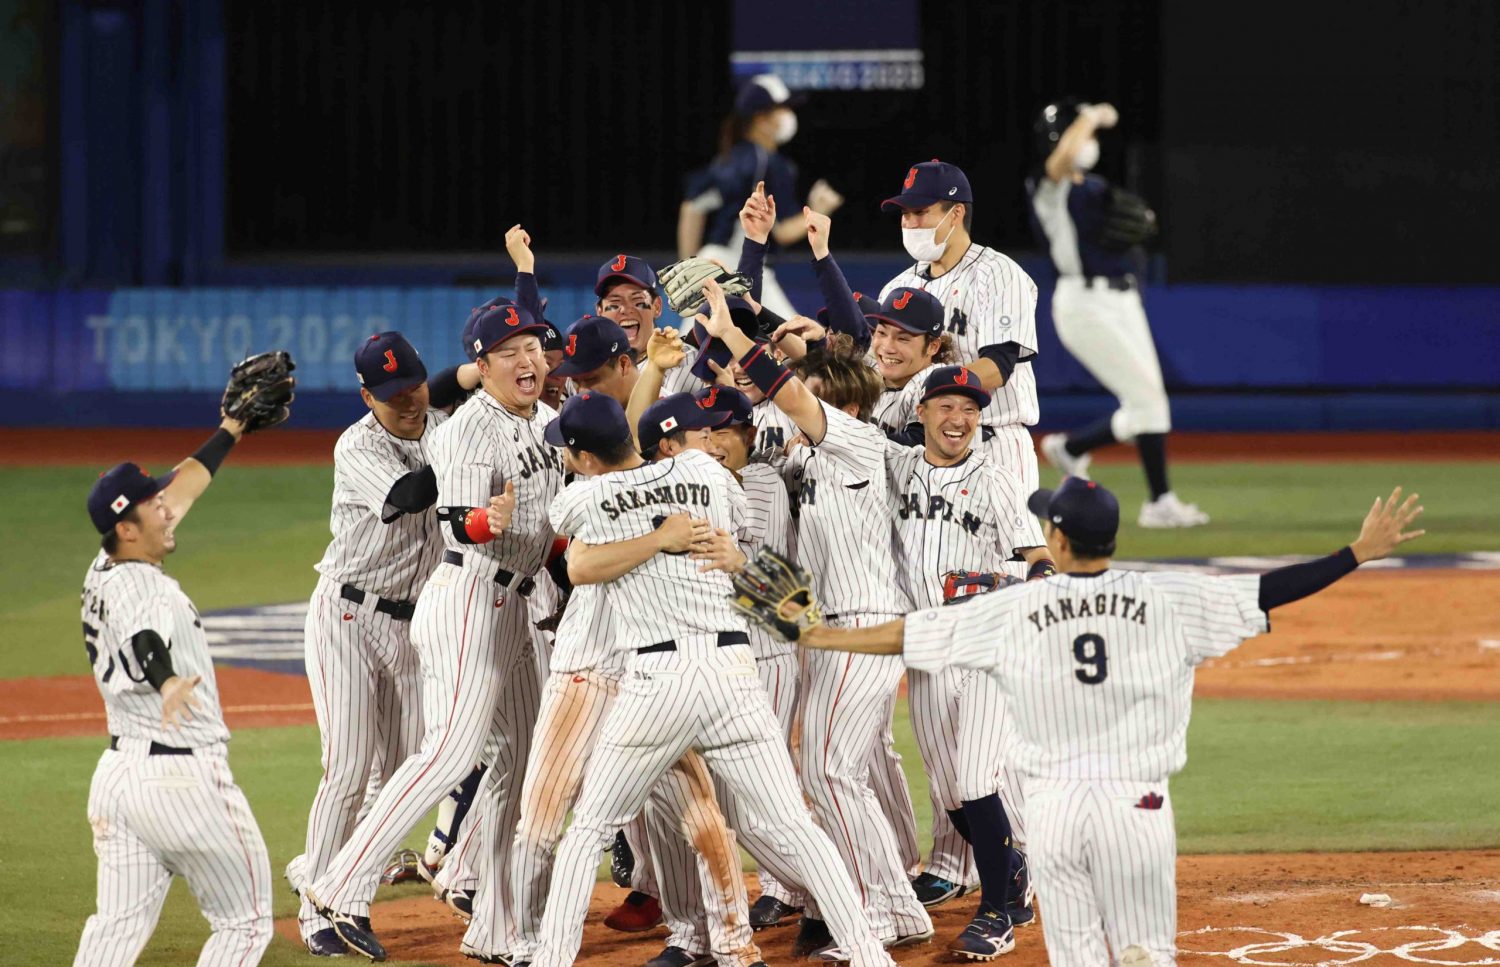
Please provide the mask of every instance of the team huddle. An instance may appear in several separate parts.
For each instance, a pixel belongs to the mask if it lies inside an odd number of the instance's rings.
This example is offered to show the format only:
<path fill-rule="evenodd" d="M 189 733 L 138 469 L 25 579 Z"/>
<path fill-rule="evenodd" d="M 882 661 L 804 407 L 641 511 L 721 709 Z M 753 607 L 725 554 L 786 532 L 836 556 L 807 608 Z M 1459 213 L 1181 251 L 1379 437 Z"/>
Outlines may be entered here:
<path fill-rule="evenodd" d="M 976 915 L 947 945 L 957 958 L 988 962 L 1010 951 L 1040 909 L 1052 964 L 1175 963 L 1175 836 L 1166 779 L 1183 765 L 1193 666 L 1266 629 L 1268 609 L 1312 593 L 1408 538 L 1415 498 L 1376 504 L 1358 541 L 1329 558 L 1245 579 L 1109 571 L 1120 511 L 1110 492 L 1077 474 L 1056 491 L 1041 490 L 1036 455 L 1036 284 L 1009 258 L 968 238 L 974 196 L 962 170 L 937 160 L 913 166 L 883 207 L 898 212 L 914 264 L 870 298 L 854 293 L 829 250 L 830 217 L 801 211 L 825 307 L 813 315 L 780 316 L 759 301 L 778 200 L 757 184 L 739 212 L 743 243 L 735 267 L 690 258 L 661 271 L 623 253 L 598 269 L 595 312 L 562 329 L 546 321 L 529 234 L 518 225 L 506 237 L 518 270 L 515 292 L 475 308 L 461 334 L 467 364 L 430 376 L 414 347 L 395 331 L 370 336 L 354 360 L 367 413 L 336 444 L 331 540 L 306 617 L 307 668 L 322 738 L 322 777 L 309 815 L 304 852 L 286 867 L 309 953 L 387 958 L 369 910 L 380 883 L 422 878 L 468 924 L 461 951 L 478 962 L 557 967 L 577 957 L 601 850 L 629 895 L 604 923 L 625 932 L 667 927 L 666 946 L 647 967 L 760 966 L 757 932 L 795 929 L 799 958 L 888 966 L 894 949 L 934 940 L 928 908 L 978 890 Z M 86 584 L 85 621 L 104 628 L 89 649 L 114 735 L 89 800 L 100 862 L 99 910 L 86 927 L 77 963 L 131 963 L 147 939 L 172 873 L 187 875 L 215 931 L 200 963 L 255 963 L 270 940 L 269 857 L 224 760 L 225 730 L 197 611 L 160 567 L 176 525 L 240 435 L 284 420 L 287 376 L 241 391 L 267 406 L 226 408 L 224 427 L 171 477 L 116 467 L 94 487 L 89 511 L 106 541 Z M 932 853 L 924 859 L 891 724 L 902 680 L 934 807 Z M 399 848 L 435 805 L 440 819 L 420 855 Z M 739 849 L 758 864 L 759 895 L 747 896 Z M 1116 418 L 1118 440 L 1167 428 Z M 184 838 L 201 837 L 202 869 L 180 861 Z"/>

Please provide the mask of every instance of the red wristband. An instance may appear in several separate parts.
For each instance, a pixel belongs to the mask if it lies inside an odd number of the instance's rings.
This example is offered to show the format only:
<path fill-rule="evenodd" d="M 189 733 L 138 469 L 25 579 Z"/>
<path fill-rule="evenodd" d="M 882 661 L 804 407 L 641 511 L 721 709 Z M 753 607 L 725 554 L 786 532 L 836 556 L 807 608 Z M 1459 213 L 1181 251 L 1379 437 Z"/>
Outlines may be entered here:
<path fill-rule="evenodd" d="M 551 547 L 546 559 L 545 564 L 550 565 L 565 554 L 570 540 L 567 537 L 557 536 L 552 543 Z"/>
<path fill-rule="evenodd" d="M 464 531 L 474 544 L 490 542 L 495 536 L 489 526 L 487 510 L 483 508 L 473 508 L 466 513 L 464 520 Z"/>

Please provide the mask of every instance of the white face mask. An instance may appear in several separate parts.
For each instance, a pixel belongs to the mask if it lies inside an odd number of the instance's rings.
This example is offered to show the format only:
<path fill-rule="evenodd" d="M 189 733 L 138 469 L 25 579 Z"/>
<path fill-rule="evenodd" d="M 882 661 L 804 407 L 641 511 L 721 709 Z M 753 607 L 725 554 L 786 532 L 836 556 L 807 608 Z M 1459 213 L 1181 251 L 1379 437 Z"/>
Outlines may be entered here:
<path fill-rule="evenodd" d="M 930 228 L 902 228 L 903 245 L 908 254 L 914 259 L 920 262 L 935 262 L 942 257 L 946 249 L 948 239 L 957 225 L 950 229 L 941 242 L 936 240 L 937 229 L 956 211 L 956 207 L 951 209 L 937 225 Z"/>
<path fill-rule="evenodd" d="M 1100 154 L 1099 142 L 1090 138 L 1078 151 L 1074 159 L 1074 167 L 1079 170 L 1084 171 L 1090 170 L 1097 164 Z"/>
<path fill-rule="evenodd" d="M 796 135 L 798 128 L 797 115 L 793 112 L 788 110 L 779 114 L 775 139 L 778 145 L 787 143 Z"/>

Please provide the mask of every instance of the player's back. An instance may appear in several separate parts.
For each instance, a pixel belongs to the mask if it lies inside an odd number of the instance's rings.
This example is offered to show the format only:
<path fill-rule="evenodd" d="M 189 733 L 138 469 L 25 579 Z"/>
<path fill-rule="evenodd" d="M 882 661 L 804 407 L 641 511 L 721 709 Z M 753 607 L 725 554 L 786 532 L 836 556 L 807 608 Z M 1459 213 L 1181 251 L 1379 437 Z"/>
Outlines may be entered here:
<path fill-rule="evenodd" d="M 1092 576 L 1063 575 L 997 592 L 962 608 L 978 608 L 995 621 L 996 668 L 1011 697 L 1020 742 L 1014 762 L 1023 773 L 1051 778 L 1161 780 L 1181 769 L 1186 760 L 1186 732 L 1190 713 L 1194 666 L 1206 658 L 1224 653 L 1265 628 L 1265 614 L 1258 609 L 1258 575 L 1226 578 L 1184 573 L 1110 570 Z"/>
<path fill-rule="evenodd" d="M 112 563 L 102 552 L 95 557 L 85 577 L 82 596 L 82 617 L 86 651 L 105 705 L 110 735 L 155 741 L 165 745 L 197 748 L 225 741 L 230 737 L 222 716 L 212 662 L 200 616 L 175 579 L 165 574 L 159 566 L 141 561 Z M 191 719 L 169 730 L 161 725 L 162 697 L 149 683 L 131 644 L 135 634 L 146 629 L 157 633 L 168 646 L 175 675 L 185 678 L 203 676 L 193 695 L 202 703 Z"/>

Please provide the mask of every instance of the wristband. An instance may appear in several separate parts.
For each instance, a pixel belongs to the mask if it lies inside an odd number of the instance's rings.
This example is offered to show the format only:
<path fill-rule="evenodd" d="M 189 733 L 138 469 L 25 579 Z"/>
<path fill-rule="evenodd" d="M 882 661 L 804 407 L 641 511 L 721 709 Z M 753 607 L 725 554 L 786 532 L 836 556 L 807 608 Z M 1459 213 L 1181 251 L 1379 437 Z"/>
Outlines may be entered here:
<path fill-rule="evenodd" d="M 489 526 L 487 510 L 483 508 L 472 508 L 464 515 L 464 530 L 471 543 L 477 544 L 489 542 L 495 537 Z"/>
<path fill-rule="evenodd" d="M 568 548 L 569 542 L 568 537 L 558 536 L 554 539 L 544 562 L 549 565 L 563 556 Z"/>
<path fill-rule="evenodd" d="M 753 384 L 759 389 L 767 399 L 773 399 L 775 395 L 791 376 L 790 371 L 776 361 L 766 350 L 768 344 L 761 343 L 739 360 L 739 364 Z"/>
<path fill-rule="evenodd" d="M 1052 560 L 1044 558 L 1031 565 L 1028 570 L 1027 575 L 1027 581 L 1044 579 L 1056 575 L 1057 571 L 1055 564 Z"/>
<path fill-rule="evenodd" d="M 202 464 L 208 471 L 211 477 L 216 473 L 229 451 L 234 445 L 236 441 L 233 435 L 221 427 L 193 454 L 193 458 Z"/>

